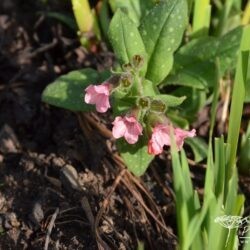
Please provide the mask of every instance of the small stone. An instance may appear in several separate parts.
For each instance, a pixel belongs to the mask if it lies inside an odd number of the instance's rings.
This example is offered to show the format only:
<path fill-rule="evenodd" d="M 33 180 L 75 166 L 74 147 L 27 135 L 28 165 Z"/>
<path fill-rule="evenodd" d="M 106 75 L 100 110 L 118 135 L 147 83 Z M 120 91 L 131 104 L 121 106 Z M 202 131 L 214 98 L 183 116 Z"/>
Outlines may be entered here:
<path fill-rule="evenodd" d="M 20 226 L 20 222 L 18 221 L 15 213 L 13 212 L 9 212 L 11 213 L 6 213 L 4 217 L 4 224 L 3 224 L 5 229 L 10 229 L 14 227 L 16 228 Z"/>
<path fill-rule="evenodd" d="M 65 162 L 63 158 L 59 157 L 56 157 L 52 159 L 52 164 L 59 167 L 63 167 L 65 164 Z"/>
<path fill-rule="evenodd" d="M 39 202 L 41 201 L 38 201 L 34 203 L 34 207 L 33 205 L 32 211 L 29 217 L 33 224 L 38 228 L 40 227 L 40 223 L 44 218 L 44 214 L 41 203 Z"/>
<path fill-rule="evenodd" d="M 60 176 L 60 178 L 64 187 L 70 187 L 76 190 L 80 190 L 78 179 L 78 174 L 75 168 L 72 166 L 68 164 L 61 169 Z"/>
<path fill-rule="evenodd" d="M 16 153 L 19 151 L 20 145 L 20 144 L 14 131 L 9 125 L 6 124 L 1 128 L 0 133 L 0 151 L 3 153 Z"/>
<path fill-rule="evenodd" d="M 1 211 L 6 203 L 6 200 L 4 196 L 0 193 L 0 209 Z"/>
<path fill-rule="evenodd" d="M 19 165 L 23 167 L 26 172 L 32 171 L 34 169 L 35 165 L 34 161 L 29 157 L 25 156 L 23 156 L 20 161 L 19 164 Z"/>

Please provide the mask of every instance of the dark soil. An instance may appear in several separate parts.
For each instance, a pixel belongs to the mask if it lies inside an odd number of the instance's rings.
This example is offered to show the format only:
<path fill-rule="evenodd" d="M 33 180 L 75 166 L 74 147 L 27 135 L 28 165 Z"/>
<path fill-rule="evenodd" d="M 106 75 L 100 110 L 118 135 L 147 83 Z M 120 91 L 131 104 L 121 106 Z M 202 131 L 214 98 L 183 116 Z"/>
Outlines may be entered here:
<path fill-rule="evenodd" d="M 174 249 L 177 243 L 171 173 L 171 167 L 167 154 L 156 159 L 142 178 L 136 178 L 124 170 L 109 135 L 108 118 L 91 114 L 76 114 L 41 103 L 41 94 L 44 88 L 58 76 L 74 69 L 92 67 L 99 70 L 110 67 L 113 59 L 107 51 L 101 50 L 97 53 L 91 53 L 81 48 L 75 33 L 57 20 L 46 17 L 45 12 L 50 11 L 71 14 L 71 6 L 65 1 L 52 1 L 46 5 L 41 1 L 1 0 L 0 5 L 0 249 L 47 249 L 77 249 L 136 249 L 139 241 L 143 242 L 147 249 Z M 193 169 L 198 191 L 203 182 L 204 168 L 198 167 Z M 247 181 L 243 181 L 243 190 L 247 191 Z"/>

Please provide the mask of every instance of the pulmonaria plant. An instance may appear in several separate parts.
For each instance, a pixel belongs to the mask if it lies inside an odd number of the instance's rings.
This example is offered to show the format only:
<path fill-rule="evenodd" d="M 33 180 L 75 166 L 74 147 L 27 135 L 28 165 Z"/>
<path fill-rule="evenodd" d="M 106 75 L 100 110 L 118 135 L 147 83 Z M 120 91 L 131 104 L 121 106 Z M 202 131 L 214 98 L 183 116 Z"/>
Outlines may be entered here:
<path fill-rule="evenodd" d="M 45 91 L 44 100 L 52 104 L 65 107 L 75 111 L 88 111 L 93 110 L 93 104 L 97 112 L 104 113 L 110 109 L 114 117 L 112 132 L 117 141 L 117 147 L 130 171 L 139 176 L 144 173 L 154 156 L 162 153 L 164 146 L 171 146 L 171 127 L 173 127 L 173 138 L 178 150 L 182 149 L 185 138 L 195 136 L 195 130 L 187 131 L 180 128 L 171 119 L 170 113 L 185 100 L 185 96 L 179 97 L 169 94 L 161 93 L 158 87 L 170 73 L 174 60 L 174 53 L 180 45 L 187 22 L 187 0 L 169 0 L 152 2 L 145 13 L 136 22 L 132 21 L 128 15 L 120 9 L 116 11 L 110 23 L 108 35 L 119 65 L 115 70 L 98 73 L 93 70 L 88 69 L 73 72 L 61 78 L 60 89 L 62 98 L 58 99 L 58 85 L 48 87 Z M 84 102 L 81 101 L 80 92 L 84 91 Z M 70 77 L 71 84 L 67 85 Z"/>
<path fill-rule="evenodd" d="M 116 116 L 112 124 L 113 126 L 112 131 L 113 137 L 117 139 L 124 138 L 127 144 L 135 144 L 140 140 L 140 136 L 147 140 L 147 153 L 150 155 L 158 155 L 162 153 L 164 146 L 171 146 L 171 130 L 173 126 L 172 124 L 166 116 L 166 113 L 168 106 L 175 106 L 182 102 L 183 98 L 182 99 L 172 96 L 153 93 L 153 87 L 149 92 L 144 87 L 145 84 L 153 84 L 141 76 L 141 69 L 143 68 L 144 58 L 139 55 L 135 55 L 129 63 L 123 65 L 123 72 L 118 72 L 103 83 L 99 85 L 90 85 L 85 90 L 85 102 L 89 104 L 95 104 L 97 111 L 102 113 L 106 111 L 112 106 L 110 106 L 109 97 L 113 105 L 113 109 L 116 114 L 116 110 L 118 110 L 119 115 Z M 187 131 L 180 128 L 173 128 L 173 136 L 178 152 L 183 146 L 184 140 L 189 137 L 193 137 L 197 134 L 195 130 Z M 122 109 L 125 102 L 125 110 Z M 109 81 L 113 81 L 112 85 Z"/>

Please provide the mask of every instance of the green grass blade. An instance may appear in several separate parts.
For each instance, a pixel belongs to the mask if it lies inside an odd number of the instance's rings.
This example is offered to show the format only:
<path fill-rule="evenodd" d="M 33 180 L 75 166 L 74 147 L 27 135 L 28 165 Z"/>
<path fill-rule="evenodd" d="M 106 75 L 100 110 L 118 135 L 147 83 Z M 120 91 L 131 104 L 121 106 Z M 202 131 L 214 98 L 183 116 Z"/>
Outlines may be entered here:
<path fill-rule="evenodd" d="M 206 36 L 208 34 L 209 26 L 210 26 L 211 10 L 210 0 L 195 0 L 194 5 L 193 27 L 193 33 L 192 37 L 196 37 L 195 38 L 202 36 Z"/>
<path fill-rule="evenodd" d="M 215 193 L 216 197 L 217 197 L 224 194 L 224 190 L 225 174 L 225 162 L 226 164 L 225 157 L 224 138 L 222 137 L 218 139 L 217 137 L 215 140 Z"/>
<path fill-rule="evenodd" d="M 245 95 L 245 91 L 247 74 L 248 64 L 250 45 L 250 25 L 249 27 L 244 28 L 242 37 L 241 42 L 241 47 L 238 61 L 237 66 L 235 79 L 233 89 L 232 100 L 230 112 L 229 125 L 228 137 L 227 141 L 230 146 L 229 158 L 229 162 L 228 164 L 226 173 L 228 173 L 226 177 L 226 183 L 229 179 L 232 174 L 234 165 L 236 160 L 236 154 L 239 135 L 243 107 Z"/>
<path fill-rule="evenodd" d="M 219 23 L 216 30 L 215 34 L 218 36 L 224 35 L 223 34 L 223 32 L 225 27 L 228 20 L 229 15 L 232 7 L 233 3 L 234 0 L 225 0 L 225 3 L 222 9 L 220 10 L 219 15 Z"/>
<path fill-rule="evenodd" d="M 214 127 L 215 123 L 216 113 L 218 101 L 219 94 L 220 80 L 220 69 L 219 60 L 220 59 L 216 58 L 216 78 L 217 80 L 213 90 L 213 99 L 211 109 L 210 129 L 209 132 L 209 142 L 211 143 L 213 132 Z"/>
<path fill-rule="evenodd" d="M 244 248 L 242 249 L 246 250 L 250 250 L 250 244 L 247 238 L 244 245 Z M 250 238 L 250 230 L 249 230 L 246 236 Z"/>
<path fill-rule="evenodd" d="M 83 32 L 88 32 L 92 30 L 94 23 L 94 18 L 89 4 L 88 0 L 71 0 L 72 5 L 75 18 L 80 32 L 85 33 Z"/>
<path fill-rule="evenodd" d="M 206 171 L 205 182 L 204 193 L 205 195 L 211 193 L 209 192 L 214 192 L 214 166 L 213 157 L 212 144 L 210 143 L 209 145 L 207 161 L 207 167 Z"/>

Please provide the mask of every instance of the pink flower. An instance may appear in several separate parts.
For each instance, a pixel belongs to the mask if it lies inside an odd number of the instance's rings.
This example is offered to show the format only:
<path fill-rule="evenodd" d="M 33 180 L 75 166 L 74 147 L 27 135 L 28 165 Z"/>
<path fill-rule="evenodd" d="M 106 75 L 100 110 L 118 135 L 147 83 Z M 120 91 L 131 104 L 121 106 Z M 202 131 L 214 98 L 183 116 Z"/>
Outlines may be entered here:
<path fill-rule="evenodd" d="M 178 128 L 174 129 L 174 131 L 175 139 L 178 150 L 182 150 L 180 149 L 182 148 L 184 143 L 184 139 L 188 137 L 192 137 L 196 136 L 196 131 L 197 130 L 193 129 L 190 131 L 183 130 L 179 128 Z"/>
<path fill-rule="evenodd" d="M 161 153 L 162 153 L 164 144 L 165 145 L 170 146 L 171 141 L 170 134 L 170 126 L 162 125 L 164 124 L 159 124 L 153 128 L 153 132 L 148 144 L 148 153 L 150 154 L 157 155 Z"/>
<path fill-rule="evenodd" d="M 112 131 L 113 136 L 117 139 L 123 137 L 124 137 L 126 141 L 130 144 L 135 144 L 138 140 L 139 135 L 143 134 L 142 133 L 143 128 L 142 127 L 138 122 L 134 116 L 126 117 L 128 116 L 123 117 L 117 116 L 112 124 L 114 125 Z"/>
<path fill-rule="evenodd" d="M 95 104 L 96 106 L 96 110 L 101 113 L 103 113 L 107 111 L 110 107 L 109 98 L 109 94 L 110 84 L 108 83 L 104 83 L 100 85 L 89 85 L 85 90 L 86 94 L 85 95 L 85 102 L 89 104 Z"/>
<path fill-rule="evenodd" d="M 153 128 L 153 132 L 148 144 L 148 153 L 150 154 L 157 155 L 161 153 L 162 153 L 164 145 L 169 146 L 171 145 L 171 138 L 170 131 L 171 127 L 168 125 L 159 124 Z M 184 143 L 184 139 L 188 137 L 193 137 L 197 134 L 196 133 L 195 129 L 194 129 L 190 131 L 186 131 L 179 128 L 175 128 L 174 130 L 174 134 L 175 140 L 178 150 L 182 150 L 180 149 L 182 148 Z"/>

